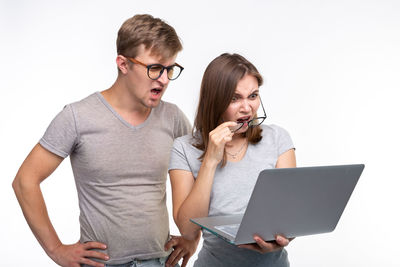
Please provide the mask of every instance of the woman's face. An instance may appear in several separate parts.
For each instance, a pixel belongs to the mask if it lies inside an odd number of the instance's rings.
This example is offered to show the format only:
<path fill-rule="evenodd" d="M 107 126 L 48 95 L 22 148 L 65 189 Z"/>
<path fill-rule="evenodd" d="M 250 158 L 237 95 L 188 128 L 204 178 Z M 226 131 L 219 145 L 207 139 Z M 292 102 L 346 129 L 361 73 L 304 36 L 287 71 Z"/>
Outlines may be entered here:
<path fill-rule="evenodd" d="M 259 95 L 259 91 L 257 79 L 251 75 L 245 75 L 238 83 L 233 97 L 230 104 L 226 110 L 223 115 L 223 120 L 226 121 L 243 122 L 247 122 L 256 116 L 260 103 Z M 242 128 L 235 133 L 242 133 L 247 131 L 248 127 L 247 123 L 245 123 Z"/>

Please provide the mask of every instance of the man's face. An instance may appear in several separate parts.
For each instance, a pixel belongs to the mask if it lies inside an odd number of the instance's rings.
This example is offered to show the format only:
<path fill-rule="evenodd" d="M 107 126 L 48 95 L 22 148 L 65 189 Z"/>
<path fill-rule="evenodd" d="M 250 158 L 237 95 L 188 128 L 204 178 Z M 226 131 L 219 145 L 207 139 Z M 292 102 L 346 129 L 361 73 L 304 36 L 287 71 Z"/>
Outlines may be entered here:
<path fill-rule="evenodd" d="M 140 104 L 147 108 L 152 108 L 157 107 L 160 102 L 161 98 L 165 91 L 169 83 L 169 80 L 167 76 L 167 70 L 164 70 L 163 74 L 159 78 L 155 80 L 150 79 L 147 73 L 147 68 L 144 66 L 139 64 L 129 63 L 128 66 L 127 78 L 126 86 L 134 99 Z M 135 59 L 147 65 L 154 64 L 161 64 L 164 66 L 169 66 L 175 63 L 176 55 L 168 59 L 164 59 L 151 53 L 151 50 L 146 50 L 143 45 L 139 50 L 139 52 Z"/>

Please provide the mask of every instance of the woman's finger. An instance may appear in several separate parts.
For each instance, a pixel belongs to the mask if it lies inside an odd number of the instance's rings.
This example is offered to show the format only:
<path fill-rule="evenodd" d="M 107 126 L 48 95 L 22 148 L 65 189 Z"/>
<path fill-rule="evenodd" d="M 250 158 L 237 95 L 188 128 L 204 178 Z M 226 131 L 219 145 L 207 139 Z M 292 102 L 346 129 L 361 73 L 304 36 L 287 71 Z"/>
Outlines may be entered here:
<path fill-rule="evenodd" d="M 178 262 L 180 258 L 179 259 L 179 255 L 182 249 L 180 248 L 176 248 L 178 249 L 174 249 L 168 258 L 167 262 L 166 263 L 166 264 L 171 266 L 175 266 L 176 263 L 173 262 Z"/>
<path fill-rule="evenodd" d="M 171 266 L 175 266 L 180 260 L 185 255 L 185 251 L 183 250 L 180 251 L 180 252 L 175 258 L 171 265 Z"/>
<path fill-rule="evenodd" d="M 264 251 L 271 251 L 275 249 L 276 247 L 276 245 L 275 244 L 271 242 L 267 242 L 258 237 L 254 237 L 254 239 L 259 247 Z"/>
<path fill-rule="evenodd" d="M 283 236 L 279 235 L 278 236 L 277 234 L 276 239 L 277 244 L 283 247 L 287 246 L 289 244 L 290 240 Z"/>

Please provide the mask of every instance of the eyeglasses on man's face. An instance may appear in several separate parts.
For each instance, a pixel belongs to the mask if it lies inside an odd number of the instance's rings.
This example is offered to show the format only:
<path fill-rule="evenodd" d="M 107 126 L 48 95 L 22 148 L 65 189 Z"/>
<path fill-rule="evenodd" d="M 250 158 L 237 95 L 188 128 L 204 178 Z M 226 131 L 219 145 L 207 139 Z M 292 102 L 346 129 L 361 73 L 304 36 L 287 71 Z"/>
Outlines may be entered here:
<path fill-rule="evenodd" d="M 164 70 L 167 70 L 167 76 L 169 80 L 174 80 L 178 78 L 184 68 L 180 65 L 176 63 L 170 66 L 164 66 L 161 64 L 153 64 L 147 65 L 133 58 L 129 57 L 127 57 L 130 61 L 134 63 L 139 64 L 147 68 L 147 74 L 149 78 L 153 80 L 157 80 L 163 74 Z"/>
<path fill-rule="evenodd" d="M 260 100 L 261 106 L 263 110 L 264 116 L 254 118 L 248 121 L 241 122 L 237 122 L 237 126 L 232 128 L 231 127 L 231 132 L 235 132 L 239 130 L 244 126 L 246 125 L 251 128 L 255 127 L 262 124 L 263 122 L 267 117 L 263 104 L 260 96 Z"/>

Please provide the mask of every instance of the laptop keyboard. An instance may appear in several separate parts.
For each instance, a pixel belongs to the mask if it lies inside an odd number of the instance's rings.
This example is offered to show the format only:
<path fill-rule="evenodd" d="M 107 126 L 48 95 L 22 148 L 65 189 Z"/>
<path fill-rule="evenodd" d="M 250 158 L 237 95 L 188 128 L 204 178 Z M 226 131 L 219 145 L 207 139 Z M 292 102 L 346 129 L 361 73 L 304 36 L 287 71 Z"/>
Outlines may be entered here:
<path fill-rule="evenodd" d="M 238 231 L 240 224 L 231 224 L 227 225 L 215 226 L 215 228 L 235 238 Z"/>

